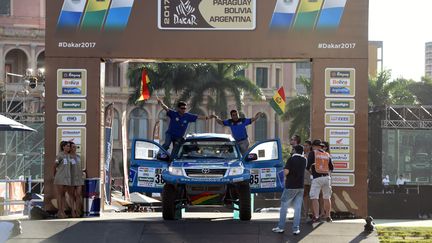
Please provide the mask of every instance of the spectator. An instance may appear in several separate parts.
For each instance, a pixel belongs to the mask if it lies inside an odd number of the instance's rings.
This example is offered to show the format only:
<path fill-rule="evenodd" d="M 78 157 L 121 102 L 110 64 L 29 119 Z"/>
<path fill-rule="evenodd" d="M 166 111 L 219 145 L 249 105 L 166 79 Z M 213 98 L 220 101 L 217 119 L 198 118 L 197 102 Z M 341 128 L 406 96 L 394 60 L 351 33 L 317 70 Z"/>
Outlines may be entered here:
<path fill-rule="evenodd" d="M 278 233 L 283 233 L 284 231 L 286 220 L 286 216 L 288 207 L 292 204 L 294 209 L 294 218 L 292 227 L 292 231 L 294 235 L 298 235 L 300 232 L 300 226 L 301 212 L 304 190 L 304 173 L 306 166 L 306 160 L 303 156 L 303 148 L 300 144 L 293 147 L 293 155 L 288 160 L 286 164 L 284 169 L 285 181 L 285 188 L 282 194 L 281 199 L 280 215 L 279 222 L 277 227 L 272 229 L 273 232 Z"/>

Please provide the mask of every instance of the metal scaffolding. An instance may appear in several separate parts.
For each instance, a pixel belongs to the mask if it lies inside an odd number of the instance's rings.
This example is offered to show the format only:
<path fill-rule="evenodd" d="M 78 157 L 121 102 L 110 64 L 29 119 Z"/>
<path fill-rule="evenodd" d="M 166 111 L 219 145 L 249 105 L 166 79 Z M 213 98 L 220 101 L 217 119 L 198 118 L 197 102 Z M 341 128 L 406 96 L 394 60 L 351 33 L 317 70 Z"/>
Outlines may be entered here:
<path fill-rule="evenodd" d="M 381 121 L 381 128 L 407 129 L 432 129 L 432 105 L 403 106 L 405 105 L 394 105 L 392 106 L 387 106 L 385 109 L 385 119 Z"/>
<path fill-rule="evenodd" d="M 0 112 L 4 115 L 32 128 L 38 131 L 36 132 L 6 131 L 1 131 L 0 142 L 0 179 L 4 179 L 8 178 L 15 179 L 31 176 L 34 178 L 43 178 L 44 144 L 44 93 L 43 80 L 41 79 L 40 85 L 34 86 L 29 86 L 27 76 L 9 73 L 5 76 L 11 76 L 13 82 L 7 83 L 3 81 L 1 89 L 1 105 Z"/>

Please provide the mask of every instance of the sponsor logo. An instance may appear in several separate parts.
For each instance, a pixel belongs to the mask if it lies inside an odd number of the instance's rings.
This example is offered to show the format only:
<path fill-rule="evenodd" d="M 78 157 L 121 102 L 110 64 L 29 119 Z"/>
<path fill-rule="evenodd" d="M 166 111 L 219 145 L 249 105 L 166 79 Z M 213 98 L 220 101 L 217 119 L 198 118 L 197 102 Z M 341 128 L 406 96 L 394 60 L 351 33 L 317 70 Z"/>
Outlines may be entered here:
<path fill-rule="evenodd" d="M 345 87 L 330 87 L 330 94 L 344 94 L 349 95 L 351 93 L 349 88 Z"/>
<path fill-rule="evenodd" d="M 82 103 L 80 102 L 62 102 L 62 108 L 73 109 L 83 108 L 82 107 Z"/>
<path fill-rule="evenodd" d="M 80 88 L 62 88 L 62 94 L 70 94 L 77 95 L 82 94 L 82 92 Z"/>
<path fill-rule="evenodd" d="M 330 108 L 350 108 L 350 102 L 344 101 L 330 101 Z"/>
<path fill-rule="evenodd" d="M 345 123 L 350 121 L 350 117 L 348 116 L 335 115 L 331 115 L 330 118 L 330 122 L 337 123 Z"/>
<path fill-rule="evenodd" d="M 330 150 L 333 151 L 348 150 L 351 148 L 348 146 L 330 146 Z"/>
<path fill-rule="evenodd" d="M 331 131 L 329 133 L 331 137 L 337 136 L 340 137 L 349 137 L 351 133 L 351 131 L 349 130 L 329 130 Z"/>
<path fill-rule="evenodd" d="M 333 78 L 349 78 L 350 76 L 350 71 L 331 71 L 330 73 L 330 77 Z"/>
<path fill-rule="evenodd" d="M 349 86 L 350 84 L 350 80 L 348 79 L 330 79 L 330 85 L 333 86 Z"/>
<path fill-rule="evenodd" d="M 80 80 L 62 80 L 62 86 L 65 87 L 78 87 L 82 85 L 82 81 Z"/>
<path fill-rule="evenodd" d="M 350 142 L 349 138 L 330 138 L 329 144 L 330 143 L 332 145 L 350 145 Z"/>
<path fill-rule="evenodd" d="M 82 73 L 80 72 L 63 72 L 62 75 L 63 78 L 74 79 L 78 79 L 82 77 Z"/>
<path fill-rule="evenodd" d="M 332 154 L 331 157 L 333 161 L 349 161 L 350 157 L 350 155 L 348 154 Z"/>

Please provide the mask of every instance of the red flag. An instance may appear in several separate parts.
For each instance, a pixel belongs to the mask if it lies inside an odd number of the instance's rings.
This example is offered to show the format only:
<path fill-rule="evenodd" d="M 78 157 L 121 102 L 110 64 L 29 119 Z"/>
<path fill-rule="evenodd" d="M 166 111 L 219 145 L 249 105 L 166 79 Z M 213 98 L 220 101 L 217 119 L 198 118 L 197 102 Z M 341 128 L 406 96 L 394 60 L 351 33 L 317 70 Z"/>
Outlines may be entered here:
<path fill-rule="evenodd" d="M 146 100 L 150 98 L 150 94 L 148 85 L 150 82 L 150 78 L 149 80 L 148 74 L 145 68 L 143 68 L 142 73 L 142 79 L 140 93 L 141 94 L 137 101 L 141 101 Z"/>

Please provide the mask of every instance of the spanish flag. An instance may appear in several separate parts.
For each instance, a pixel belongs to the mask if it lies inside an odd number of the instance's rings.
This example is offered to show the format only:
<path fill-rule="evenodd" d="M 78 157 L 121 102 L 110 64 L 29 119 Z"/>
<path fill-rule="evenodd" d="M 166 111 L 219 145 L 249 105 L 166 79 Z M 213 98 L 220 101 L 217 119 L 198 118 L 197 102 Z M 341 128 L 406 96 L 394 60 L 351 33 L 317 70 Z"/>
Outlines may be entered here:
<path fill-rule="evenodd" d="M 137 102 L 140 101 L 146 100 L 150 98 L 150 94 L 148 85 L 150 82 L 150 78 L 149 80 L 148 74 L 145 68 L 143 68 L 142 73 L 142 79 L 140 93 L 141 94 L 139 98 L 138 97 Z"/>
<path fill-rule="evenodd" d="M 269 102 L 271 106 L 275 111 L 278 115 L 282 115 L 285 112 L 286 100 L 284 89 L 282 86 L 281 88 L 279 88 L 273 97 Z"/>

